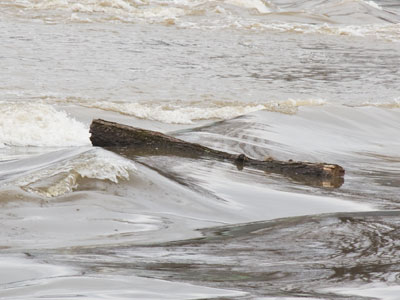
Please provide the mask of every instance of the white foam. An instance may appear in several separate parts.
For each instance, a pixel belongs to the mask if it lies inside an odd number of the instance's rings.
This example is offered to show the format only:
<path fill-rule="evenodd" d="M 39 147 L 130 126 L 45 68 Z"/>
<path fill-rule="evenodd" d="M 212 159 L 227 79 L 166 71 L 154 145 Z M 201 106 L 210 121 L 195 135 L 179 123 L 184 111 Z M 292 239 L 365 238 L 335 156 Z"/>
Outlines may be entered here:
<path fill-rule="evenodd" d="M 134 116 L 138 118 L 158 121 L 166 123 L 179 124 L 191 124 L 194 120 L 215 119 L 227 119 L 235 117 L 239 115 L 259 110 L 265 108 L 261 105 L 237 105 L 233 104 L 221 105 L 210 105 L 208 108 L 198 103 L 189 102 L 175 103 L 126 103 L 104 102 L 87 103 L 85 105 L 89 107 L 98 108 L 105 110 L 113 111 Z"/>
<path fill-rule="evenodd" d="M 76 2 L 74 1 L 55 0 L 53 1 L 43 1 L 38 3 L 32 2 L 28 7 L 34 10 L 55 10 L 60 12 L 62 18 L 64 13 L 70 13 L 69 20 L 77 22 L 93 22 L 94 20 L 101 21 L 109 21 L 118 20 L 130 22 L 131 21 L 135 22 L 139 19 L 143 19 L 152 22 L 156 20 L 162 22 L 166 19 L 172 19 L 185 14 L 184 10 L 176 6 L 160 3 L 160 5 L 147 3 L 139 0 L 135 1 L 117 0 L 106 0 L 102 1 L 88 0 Z"/>
<path fill-rule="evenodd" d="M 16 102 L 0 102 L 0 145 L 19 146 L 67 147 L 68 146 L 75 146 L 90 145 L 89 136 L 89 130 L 81 123 L 72 118 L 62 111 L 58 111 L 53 107 L 49 105 L 38 103 Z"/>
<path fill-rule="evenodd" d="M 400 108 L 400 98 L 396 98 L 398 99 L 393 99 L 392 101 L 374 102 L 365 102 L 359 105 L 354 105 L 357 106 L 368 106 L 385 108 L 392 109 Z"/>
<path fill-rule="evenodd" d="M 75 1 L 69 0 L 36 1 L 26 0 L 23 5 L 25 13 L 29 17 L 28 10 L 41 11 L 42 19 L 49 21 L 47 10 L 51 10 L 51 22 L 63 22 L 67 21 L 87 23 L 92 22 L 138 22 L 174 25 L 183 28 L 190 28 L 213 29 L 234 28 L 244 30 L 269 30 L 309 34 L 310 33 L 328 35 L 343 35 L 363 37 L 375 37 L 392 41 L 400 41 L 400 25 L 398 21 L 400 17 L 394 13 L 388 12 L 375 2 L 370 0 L 303 1 L 289 5 L 282 4 L 278 7 L 269 1 L 261 0 L 225 0 L 217 1 L 195 0 L 176 0 L 172 1 L 162 0 L 153 1 L 147 0 L 106 0 L 102 1 L 88 0 Z M 269 14 L 269 18 L 261 18 L 251 12 L 256 11 L 261 14 Z"/>
<path fill-rule="evenodd" d="M 13 185 L 20 186 L 25 190 L 31 192 L 47 197 L 57 197 L 73 191 L 79 187 L 80 180 L 84 178 L 103 180 L 117 183 L 121 180 L 128 180 L 131 173 L 135 172 L 136 168 L 133 162 L 123 158 L 113 153 L 96 147 L 95 149 L 77 156 L 71 159 L 54 164 L 44 169 L 34 171 L 27 175 L 12 182 Z"/>
<path fill-rule="evenodd" d="M 39 9 L 43 10 L 50 9 L 65 10 L 70 11 L 68 10 L 87 12 L 107 12 L 107 10 L 115 10 L 119 9 L 126 10 L 130 10 L 134 7 L 129 1 L 119 0 L 109 0 L 97 1 L 91 0 L 79 1 L 77 4 L 75 1 L 59 0 L 53 0 L 51 1 L 38 1 L 40 2 L 30 1 L 29 7 L 33 9 Z"/>
<path fill-rule="evenodd" d="M 266 5 L 263 1 L 259 0 L 225 0 L 226 3 L 232 4 L 238 6 L 252 9 L 252 8 L 257 10 L 260 13 L 268 13 L 272 11 L 266 6 Z"/>
<path fill-rule="evenodd" d="M 317 24 L 291 23 L 267 23 L 253 22 L 244 20 L 240 20 L 232 24 L 231 27 L 235 27 L 239 29 L 250 29 L 256 31 L 271 31 L 292 33 L 301 34 L 313 34 L 330 35 L 356 37 L 366 37 L 375 38 L 392 42 L 400 42 L 400 24 L 379 24 L 357 25 L 347 25 Z"/>
<path fill-rule="evenodd" d="M 376 9 L 382 10 L 384 9 L 375 2 L 373 1 L 361 1 L 372 7 Z"/>
<path fill-rule="evenodd" d="M 173 124 L 191 124 L 196 120 L 230 119 L 242 115 L 261 110 L 267 110 L 285 113 L 295 113 L 298 106 L 322 105 L 326 102 L 322 100 L 296 100 L 290 99 L 286 101 L 261 103 L 231 102 L 222 101 L 192 102 L 188 101 L 182 102 L 148 102 L 144 103 L 130 102 L 110 102 L 100 101 L 92 103 L 88 102 L 78 104 L 83 106 L 121 113 L 134 116 L 138 118 L 151 120 Z"/>

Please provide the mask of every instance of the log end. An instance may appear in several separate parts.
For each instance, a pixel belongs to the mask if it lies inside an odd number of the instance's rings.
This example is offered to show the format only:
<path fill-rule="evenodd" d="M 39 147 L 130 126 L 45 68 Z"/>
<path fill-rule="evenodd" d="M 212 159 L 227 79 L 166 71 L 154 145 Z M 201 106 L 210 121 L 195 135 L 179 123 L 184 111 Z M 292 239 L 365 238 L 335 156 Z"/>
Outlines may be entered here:
<path fill-rule="evenodd" d="M 341 177 L 345 175 L 345 171 L 344 168 L 336 164 L 323 164 L 323 167 L 322 167 L 324 175 L 326 176 L 337 177 Z"/>

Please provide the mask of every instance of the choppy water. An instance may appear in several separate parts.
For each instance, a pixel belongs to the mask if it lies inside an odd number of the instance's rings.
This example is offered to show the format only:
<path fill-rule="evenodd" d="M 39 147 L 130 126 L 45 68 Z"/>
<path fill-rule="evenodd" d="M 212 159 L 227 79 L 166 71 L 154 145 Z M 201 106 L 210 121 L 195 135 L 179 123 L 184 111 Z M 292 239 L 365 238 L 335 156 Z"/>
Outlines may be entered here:
<path fill-rule="evenodd" d="M 396 1 L 330 0 L 295 1 L 291 0 L 177 0 L 173 1 L 129 0 L 4 0 L 0 4 L 0 299 L 248 299 L 289 300 L 310 299 L 399 299 L 400 144 L 400 3 Z M 239 170 L 232 164 L 202 159 L 151 156 L 136 158 L 90 146 L 89 127 L 92 118 L 100 118 L 169 133 L 183 139 L 233 153 L 243 153 L 257 159 L 273 158 L 338 163 L 346 169 L 345 182 L 338 188 L 313 186 L 285 176 L 248 169 Z"/>

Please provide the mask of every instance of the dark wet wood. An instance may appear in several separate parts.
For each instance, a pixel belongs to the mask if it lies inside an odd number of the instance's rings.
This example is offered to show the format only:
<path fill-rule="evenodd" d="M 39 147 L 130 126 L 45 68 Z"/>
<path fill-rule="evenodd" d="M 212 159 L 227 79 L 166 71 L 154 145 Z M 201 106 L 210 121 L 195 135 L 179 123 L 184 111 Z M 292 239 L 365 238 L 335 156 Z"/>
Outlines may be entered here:
<path fill-rule="evenodd" d="M 94 146 L 107 147 L 118 147 L 118 152 L 122 151 L 130 156 L 167 155 L 172 155 L 195 158 L 199 158 L 203 157 L 234 162 L 238 169 L 249 168 L 257 169 L 270 173 L 278 173 L 289 177 L 295 180 L 306 184 L 327 187 L 340 187 L 344 182 L 343 178 L 345 171 L 341 166 L 334 164 L 290 161 L 282 161 L 270 159 L 264 161 L 252 159 L 242 154 L 238 155 L 216 150 L 194 143 L 188 142 L 154 131 L 137 128 L 113 122 L 97 119 L 92 122 L 90 129 L 92 143 Z"/>

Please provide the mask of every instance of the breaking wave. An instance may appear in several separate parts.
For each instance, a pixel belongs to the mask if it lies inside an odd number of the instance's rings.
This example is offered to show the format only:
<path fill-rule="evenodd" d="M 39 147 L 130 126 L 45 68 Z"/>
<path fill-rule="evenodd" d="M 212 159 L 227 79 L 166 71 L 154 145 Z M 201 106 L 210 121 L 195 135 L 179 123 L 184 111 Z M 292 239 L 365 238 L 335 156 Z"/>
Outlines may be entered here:
<path fill-rule="evenodd" d="M 96 148 L 67 160 L 56 163 L 46 168 L 34 171 L 29 174 L 18 179 L 12 182 L 13 185 L 19 186 L 26 191 L 35 193 L 47 197 L 55 197 L 63 195 L 77 189 L 82 179 L 85 178 L 109 181 L 117 184 L 121 180 L 128 180 L 131 173 L 135 172 L 136 168 L 133 162 L 110 152 L 99 148 Z"/>
<path fill-rule="evenodd" d="M 0 147 L 9 146 L 31 146 L 54 147 L 62 147 L 90 145 L 89 136 L 89 130 L 81 123 L 69 116 L 65 112 L 57 110 L 49 105 L 37 103 L 32 103 L 0 102 Z"/>
<path fill-rule="evenodd" d="M 2 6 L 13 7 L 21 16 L 38 18 L 50 23 L 67 22 L 110 22 L 133 23 L 154 23 L 168 25 L 174 25 L 184 28 L 234 28 L 234 29 L 279 31 L 308 34 L 319 34 L 375 37 L 393 41 L 400 41 L 400 16 L 398 12 L 389 10 L 372 1 L 362 0 L 289 1 L 241 0 L 216 0 L 212 1 L 200 0 L 178 0 L 172 1 L 160 0 L 156 1 L 144 0 L 107 0 L 103 1 L 85 0 L 55 0 L 51 1 L 25 0 L 17 5 L 9 1 Z"/>
<path fill-rule="evenodd" d="M 156 102 L 147 102 L 143 103 L 133 102 L 108 102 L 104 101 L 79 103 L 78 104 L 86 107 L 95 108 L 133 116 L 141 119 L 145 119 L 173 124 L 191 124 L 195 121 L 201 120 L 224 119 L 231 119 L 236 117 L 242 115 L 261 110 L 268 110 L 283 113 L 292 114 L 296 112 L 298 107 L 303 106 L 317 106 L 322 105 L 326 102 L 322 100 L 294 100 L 290 99 L 286 101 L 262 103 L 227 102 L 221 101 L 205 102 L 201 101 L 169 102 L 164 103 Z"/>
<path fill-rule="evenodd" d="M 395 99 L 391 101 L 381 102 L 367 102 L 363 103 L 360 105 L 358 106 L 367 106 L 378 107 L 382 108 L 393 109 L 400 108 L 400 97 L 399 99 Z"/>
<path fill-rule="evenodd" d="M 375 38 L 392 42 L 400 42 L 400 24 L 378 24 L 356 25 L 339 25 L 323 23 L 323 24 L 286 23 L 263 23 L 242 21 L 244 22 L 237 22 L 232 26 L 239 28 L 250 29 L 256 31 L 261 31 L 282 32 L 298 34 L 315 34 L 330 35 L 356 37 L 368 37 Z"/>

